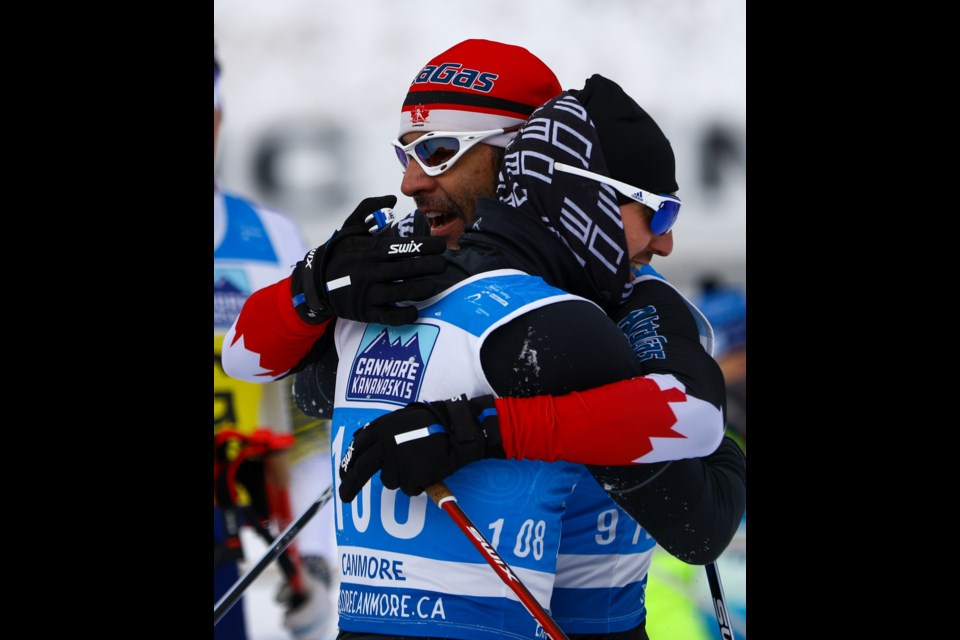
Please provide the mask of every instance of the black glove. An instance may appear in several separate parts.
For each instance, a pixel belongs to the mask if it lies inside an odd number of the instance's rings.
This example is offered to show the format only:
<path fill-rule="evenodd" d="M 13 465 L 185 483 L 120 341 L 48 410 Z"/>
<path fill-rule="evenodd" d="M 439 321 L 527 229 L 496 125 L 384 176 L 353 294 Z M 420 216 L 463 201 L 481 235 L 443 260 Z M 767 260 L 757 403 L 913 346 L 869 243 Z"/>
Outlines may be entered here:
<path fill-rule="evenodd" d="M 380 209 L 394 207 L 397 198 L 391 195 L 364 199 L 345 222 L 342 228 L 331 237 L 325 245 L 312 250 L 296 265 L 291 282 L 291 291 L 298 314 L 307 322 L 320 323 L 332 316 L 358 321 L 398 325 L 410 323 L 417 319 L 417 309 L 412 306 L 396 306 L 400 302 L 425 299 L 435 293 L 432 276 L 443 272 L 445 263 L 441 255 L 445 249 L 445 239 L 438 237 L 376 237 L 369 235 L 365 217 Z"/>
<path fill-rule="evenodd" d="M 493 397 L 488 395 L 468 400 L 463 394 L 459 399 L 427 403 L 414 403 L 378 418 L 357 431 L 340 465 L 339 474 L 341 481 L 338 493 L 344 502 L 351 502 L 375 473 L 380 469 L 382 484 L 389 489 L 399 489 L 413 497 L 467 464 L 485 458 L 506 458 L 501 443 L 498 418 Z"/>

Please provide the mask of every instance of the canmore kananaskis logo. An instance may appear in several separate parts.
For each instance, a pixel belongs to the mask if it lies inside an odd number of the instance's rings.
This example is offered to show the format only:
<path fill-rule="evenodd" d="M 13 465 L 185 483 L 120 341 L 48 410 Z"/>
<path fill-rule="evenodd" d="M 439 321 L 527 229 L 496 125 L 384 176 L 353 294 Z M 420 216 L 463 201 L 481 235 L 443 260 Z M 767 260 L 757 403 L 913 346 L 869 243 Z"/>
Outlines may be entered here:
<path fill-rule="evenodd" d="M 371 323 L 367 327 L 350 371 L 346 396 L 348 400 L 384 402 L 405 405 L 417 399 L 423 380 L 425 369 L 439 333 L 439 328 L 432 325 L 419 324 L 400 327 L 389 327 Z"/>

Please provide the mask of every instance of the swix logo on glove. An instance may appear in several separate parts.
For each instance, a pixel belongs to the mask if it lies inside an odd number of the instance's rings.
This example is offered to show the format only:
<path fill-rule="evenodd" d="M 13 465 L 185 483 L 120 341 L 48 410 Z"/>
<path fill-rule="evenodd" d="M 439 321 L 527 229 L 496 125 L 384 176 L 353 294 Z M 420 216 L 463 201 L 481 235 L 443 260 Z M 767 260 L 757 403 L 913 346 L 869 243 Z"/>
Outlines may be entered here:
<path fill-rule="evenodd" d="M 317 248 L 314 248 L 309 251 L 305 259 L 305 269 L 312 269 L 312 262 Z"/>
<path fill-rule="evenodd" d="M 389 245 L 388 255 L 408 253 L 419 253 L 423 243 L 411 241 L 410 242 L 399 244 L 393 244 Z"/>
<path fill-rule="evenodd" d="M 348 448 L 343 457 L 340 465 L 341 469 L 344 473 L 347 471 L 354 452 L 354 444 L 352 441 Z"/>

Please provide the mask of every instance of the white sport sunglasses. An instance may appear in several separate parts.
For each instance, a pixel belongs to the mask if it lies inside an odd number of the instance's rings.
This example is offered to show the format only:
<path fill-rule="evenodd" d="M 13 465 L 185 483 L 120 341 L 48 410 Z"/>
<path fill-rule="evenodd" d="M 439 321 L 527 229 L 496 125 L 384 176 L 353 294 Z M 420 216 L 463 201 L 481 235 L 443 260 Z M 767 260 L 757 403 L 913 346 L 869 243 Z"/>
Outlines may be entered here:
<path fill-rule="evenodd" d="M 405 146 L 397 140 L 391 140 L 404 171 L 408 168 L 409 158 L 415 159 L 427 175 L 433 177 L 441 174 L 454 165 L 471 147 L 487 138 L 519 130 L 522 123 L 509 127 L 491 130 L 468 132 L 430 131 Z"/>

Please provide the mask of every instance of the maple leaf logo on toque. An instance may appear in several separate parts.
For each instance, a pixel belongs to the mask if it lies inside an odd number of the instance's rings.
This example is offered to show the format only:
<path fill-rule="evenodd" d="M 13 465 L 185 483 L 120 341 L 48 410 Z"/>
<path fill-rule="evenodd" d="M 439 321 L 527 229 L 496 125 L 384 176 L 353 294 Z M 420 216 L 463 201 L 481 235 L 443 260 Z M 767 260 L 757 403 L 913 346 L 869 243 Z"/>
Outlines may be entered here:
<path fill-rule="evenodd" d="M 419 124 L 428 123 L 427 118 L 430 114 L 430 110 L 420 104 L 414 106 L 411 112 L 411 122 Z"/>

